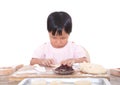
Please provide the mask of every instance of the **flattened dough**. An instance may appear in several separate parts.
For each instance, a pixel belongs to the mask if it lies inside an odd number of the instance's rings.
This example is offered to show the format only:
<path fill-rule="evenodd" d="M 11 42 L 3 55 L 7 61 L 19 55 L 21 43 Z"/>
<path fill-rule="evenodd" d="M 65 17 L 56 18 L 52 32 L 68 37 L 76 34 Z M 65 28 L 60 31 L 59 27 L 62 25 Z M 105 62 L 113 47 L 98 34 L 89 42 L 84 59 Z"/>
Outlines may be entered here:
<path fill-rule="evenodd" d="M 80 71 L 85 73 L 94 74 L 103 74 L 107 72 L 107 71 L 102 65 L 89 63 L 80 63 Z"/>

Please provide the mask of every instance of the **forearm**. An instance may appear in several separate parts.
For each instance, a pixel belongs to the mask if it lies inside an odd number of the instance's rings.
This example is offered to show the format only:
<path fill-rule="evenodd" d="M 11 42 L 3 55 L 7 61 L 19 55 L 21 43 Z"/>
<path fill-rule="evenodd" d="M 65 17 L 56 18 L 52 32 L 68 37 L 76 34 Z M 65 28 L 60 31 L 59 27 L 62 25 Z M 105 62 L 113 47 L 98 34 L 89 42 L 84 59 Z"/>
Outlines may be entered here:
<path fill-rule="evenodd" d="M 77 63 L 88 62 L 88 61 L 87 57 L 80 57 L 82 58 L 77 58 L 75 59 L 75 63 Z"/>
<path fill-rule="evenodd" d="M 38 64 L 44 66 L 52 66 L 50 65 L 54 64 L 54 60 L 53 59 L 49 59 L 39 58 L 41 59 L 36 58 L 32 58 L 31 63 L 30 61 L 30 65 Z"/>
<path fill-rule="evenodd" d="M 41 65 L 41 63 L 42 59 L 32 58 L 30 62 L 30 65 L 38 64 Z"/>

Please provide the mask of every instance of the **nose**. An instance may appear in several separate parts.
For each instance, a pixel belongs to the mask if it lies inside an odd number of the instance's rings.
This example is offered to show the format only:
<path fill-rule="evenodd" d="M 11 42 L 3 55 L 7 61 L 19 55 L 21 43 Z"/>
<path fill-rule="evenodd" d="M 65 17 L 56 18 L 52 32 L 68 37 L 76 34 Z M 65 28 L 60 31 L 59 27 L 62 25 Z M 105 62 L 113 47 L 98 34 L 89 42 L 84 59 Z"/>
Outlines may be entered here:
<path fill-rule="evenodd" d="M 56 42 L 56 44 L 59 44 L 57 45 L 61 44 L 61 40 L 59 39 L 57 39 Z"/>

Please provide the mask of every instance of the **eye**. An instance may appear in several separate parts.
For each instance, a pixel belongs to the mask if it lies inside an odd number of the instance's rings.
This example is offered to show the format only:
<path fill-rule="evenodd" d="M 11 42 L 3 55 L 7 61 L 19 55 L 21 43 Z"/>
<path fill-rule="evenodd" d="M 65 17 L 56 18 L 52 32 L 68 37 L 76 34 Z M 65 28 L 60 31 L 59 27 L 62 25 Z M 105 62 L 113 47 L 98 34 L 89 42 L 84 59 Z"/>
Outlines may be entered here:
<path fill-rule="evenodd" d="M 54 39 L 58 39 L 56 37 L 52 37 Z"/>
<path fill-rule="evenodd" d="M 66 37 L 62 37 L 59 39 L 66 39 Z"/>

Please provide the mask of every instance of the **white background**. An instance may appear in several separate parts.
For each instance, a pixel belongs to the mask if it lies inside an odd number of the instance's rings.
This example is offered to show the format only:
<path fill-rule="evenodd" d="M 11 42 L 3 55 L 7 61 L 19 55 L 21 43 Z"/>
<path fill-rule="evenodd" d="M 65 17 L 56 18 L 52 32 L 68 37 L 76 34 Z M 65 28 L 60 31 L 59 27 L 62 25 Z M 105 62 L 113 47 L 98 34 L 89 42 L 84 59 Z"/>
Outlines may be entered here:
<path fill-rule="evenodd" d="M 120 42 L 119 38 L 120 34 L 119 28 L 120 30 L 120 1 L 118 0 L 0 0 L 0 66 L 14 65 L 17 64 L 29 64 L 32 55 L 34 51 L 37 47 L 45 42 L 49 41 L 48 35 L 46 27 L 46 23 L 47 17 L 51 12 L 56 11 L 64 11 L 68 12 L 71 16 L 73 21 L 73 30 L 70 36 L 70 40 L 71 40 L 85 47 L 88 51 L 90 55 L 91 61 L 93 63 L 97 63 L 103 65 L 107 68 L 109 68 L 120 67 L 120 61 L 119 63 L 120 57 Z"/>

